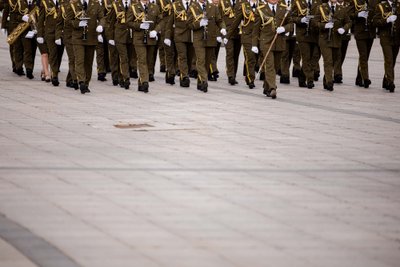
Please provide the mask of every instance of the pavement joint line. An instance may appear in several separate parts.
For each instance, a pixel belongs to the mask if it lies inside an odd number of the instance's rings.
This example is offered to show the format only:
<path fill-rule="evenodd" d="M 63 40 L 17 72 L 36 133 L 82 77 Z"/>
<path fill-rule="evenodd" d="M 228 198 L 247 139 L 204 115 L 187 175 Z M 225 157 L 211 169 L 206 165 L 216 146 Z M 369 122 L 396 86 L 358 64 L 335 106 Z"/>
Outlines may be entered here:
<path fill-rule="evenodd" d="M 359 172 L 376 172 L 374 173 L 386 172 L 399 173 L 400 169 L 393 168 L 369 169 L 288 169 L 254 168 L 184 168 L 146 168 L 124 167 L 115 167 L 117 168 L 109 167 L 26 167 L 8 166 L 0 167 L 0 172 L 3 171 L 121 171 L 144 172 L 213 172 L 259 172 L 282 173 L 306 173 L 304 172 L 319 173 L 321 172 L 326 173 Z"/>
<path fill-rule="evenodd" d="M 77 263 L 73 259 L 66 255 L 60 250 L 48 242 L 17 223 L 7 218 L 4 214 L 0 213 L 0 237 L 14 247 L 28 259 L 33 263 L 40 267 L 52 267 L 56 266 L 61 267 L 82 267 Z"/>

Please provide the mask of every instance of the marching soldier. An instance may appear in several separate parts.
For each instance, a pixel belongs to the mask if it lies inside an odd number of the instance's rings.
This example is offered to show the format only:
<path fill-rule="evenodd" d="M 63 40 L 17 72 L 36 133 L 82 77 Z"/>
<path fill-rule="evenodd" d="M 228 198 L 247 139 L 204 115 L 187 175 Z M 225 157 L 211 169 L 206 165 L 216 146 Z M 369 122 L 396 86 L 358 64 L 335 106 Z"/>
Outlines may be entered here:
<path fill-rule="evenodd" d="M 278 69 L 281 71 L 280 82 L 280 83 L 285 84 L 289 84 L 290 82 L 290 70 L 289 72 L 291 62 L 294 58 L 294 54 L 296 45 L 296 38 L 294 30 L 294 23 L 290 22 L 286 25 L 288 25 L 288 31 L 285 35 L 284 37 L 285 41 L 285 49 L 282 53 L 281 57 L 281 61 L 280 65 Z M 283 0 L 281 1 L 282 5 L 285 5 L 287 10 L 291 10 L 292 8 L 292 1 L 290 0 Z"/>
<path fill-rule="evenodd" d="M 226 30 L 217 6 L 209 3 L 205 0 L 198 0 L 198 2 L 194 2 L 191 4 L 188 22 L 189 26 L 193 31 L 193 45 L 195 49 L 196 59 L 196 66 L 198 73 L 197 89 L 204 92 L 208 92 L 208 69 L 211 63 L 212 57 L 215 53 L 215 48 L 217 44 L 217 37 L 219 33 L 226 34 Z"/>
<path fill-rule="evenodd" d="M 8 28 L 10 27 L 10 24 L 8 20 L 10 17 L 10 8 L 9 1 L 7 0 L 1 0 L 2 4 L 3 2 L 3 7 L 2 12 L 3 10 L 1 25 L 1 30 L 4 35 L 7 35 L 7 33 L 11 33 L 12 29 Z M 13 72 L 16 73 L 15 64 L 13 53 L 13 45 L 10 45 L 9 48 L 10 57 L 12 65 Z"/>
<path fill-rule="evenodd" d="M 255 66 L 257 62 L 256 54 L 252 50 L 252 32 L 254 27 L 255 21 L 255 15 L 256 9 L 259 4 L 257 0 L 245 0 L 240 2 L 240 4 L 236 4 L 235 13 L 235 18 L 229 29 L 226 39 L 228 40 L 232 39 L 240 23 L 241 42 L 243 47 L 245 62 L 245 72 L 246 76 L 245 80 L 250 89 L 253 89 L 255 86 L 254 82 L 255 78 Z"/>
<path fill-rule="evenodd" d="M 285 51 L 285 42 L 284 33 L 290 30 L 290 25 L 287 24 L 287 10 L 286 5 L 279 4 L 277 0 L 268 0 L 267 4 L 259 6 L 256 13 L 252 42 L 252 50 L 254 53 L 258 53 L 258 45 L 261 49 L 263 54 L 266 59 L 264 66 L 265 76 L 263 93 L 268 97 L 275 99 L 277 95 L 276 76 L 276 69 L 280 67 L 281 57 L 282 51 Z"/>
<path fill-rule="evenodd" d="M 312 89 L 314 86 L 314 80 L 318 80 L 319 72 L 318 67 L 319 53 L 319 47 L 318 43 L 319 35 L 319 29 L 315 25 L 315 21 L 314 17 L 317 13 L 319 7 L 323 2 L 320 0 L 296 0 L 292 7 L 292 20 L 296 25 L 296 36 L 302 60 L 302 71 L 305 76 L 306 84 L 307 88 Z M 299 84 L 302 88 L 302 85 L 299 78 Z"/>
<path fill-rule="evenodd" d="M 241 41 L 239 31 L 239 27 L 232 28 L 233 23 L 235 19 L 235 10 L 236 6 L 240 6 L 239 0 L 220 0 L 219 6 L 223 21 L 228 29 L 232 29 L 232 34 L 231 32 L 230 39 L 225 39 L 226 59 L 226 69 L 228 78 L 228 82 L 232 85 L 238 84 L 236 77 L 238 66 L 239 57 L 241 48 Z"/>
<path fill-rule="evenodd" d="M 122 78 L 120 82 L 120 86 L 126 89 L 129 89 L 130 83 L 129 60 L 131 59 L 133 42 L 132 41 L 132 30 L 128 27 L 127 20 L 127 14 L 131 8 L 131 0 L 118 0 L 113 3 L 113 8 L 109 15 L 110 25 L 113 25 L 113 29 L 111 29 L 110 36 L 110 40 L 114 43 L 116 48 L 118 52 L 120 65 L 120 73 Z"/>
<path fill-rule="evenodd" d="M 56 29 L 58 24 L 62 24 L 63 19 L 60 6 L 60 2 L 57 0 L 42 0 L 40 8 L 40 16 L 39 14 L 37 41 L 40 44 L 46 43 L 48 49 L 49 55 L 49 59 L 51 74 L 51 81 L 54 87 L 59 85 L 58 74 L 60 70 L 61 61 L 64 50 L 64 46 L 62 43 L 61 38 L 56 38 Z"/>
<path fill-rule="evenodd" d="M 375 13 L 373 20 L 374 24 L 378 27 L 379 31 L 380 41 L 384 57 L 384 61 L 385 75 L 384 75 L 382 87 L 387 90 L 393 93 L 395 90 L 395 86 L 394 82 L 395 76 L 394 69 L 398 53 L 399 53 L 400 39 L 400 23 L 399 14 L 400 4 L 398 0 L 391 1 L 387 0 L 378 4 L 376 8 Z"/>
<path fill-rule="evenodd" d="M 160 72 L 166 72 L 165 79 L 166 83 L 173 85 L 175 84 L 175 72 L 176 74 L 175 65 L 175 47 L 174 42 L 170 39 L 166 40 L 166 33 L 168 25 L 173 21 L 174 17 L 174 11 L 171 0 L 158 0 L 158 5 L 162 13 L 162 18 L 160 22 L 161 27 L 161 38 L 162 42 L 163 50 L 160 49 Z M 161 59 L 163 54 L 164 58 L 164 65 Z"/>
<path fill-rule="evenodd" d="M 357 69 L 357 75 L 355 83 L 358 86 L 368 88 L 372 81 L 369 78 L 368 61 L 371 50 L 374 40 L 376 36 L 376 27 L 373 25 L 372 20 L 374 16 L 375 8 L 377 4 L 377 0 L 352 0 L 352 8 L 354 12 L 354 18 L 353 22 L 354 24 L 353 31 L 359 55 L 359 61 Z"/>
<path fill-rule="evenodd" d="M 97 0 L 74 0 L 71 3 L 71 8 L 67 10 L 67 23 L 71 24 L 73 28 L 71 41 L 73 45 L 75 60 L 75 70 L 81 94 L 90 93 L 89 85 L 91 78 L 95 50 L 98 42 L 102 40 L 102 36 L 97 34 L 103 32 L 103 14 L 101 6 Z"/>
<path fill-rule="evenodd" d="M 319 41 L 320 47 L 324 62 L 324 73 L 325 73 L 323 81 L 324 89 L 329 91 L 333 91 L 333 80 L 334 62 L 339 61 L 340 59 L 340 52 L 343 34 L 351 28 L 351 22 L 346 9 L 336 4 L 337 0 L 330 0 L 330 1 L 319 6 L 316 17 L 316 22 L 320 30 Z"/>
<path fill-rule="evenodd" d="M 150 4 L 148 0 L 140 0 L 139 2 L 134 4 L 128 14 L 127 22 L 129 27 L 134 29 L 134 33 L 133 44 L 134 44 L 138 59 L 139 74 L 140 78 L 139 77 L 138 91 L 147 93 L 149 89 L 149 68 L 152 68 L 151 64 L 154 51 L 157 46 L 158 33 L 160 29 L 159 21 L 161 17 L 159 7 L 155 4 Z"/>
<path fill-rule="evenodd" d="M 79 87 L 75 71 L 75 57 L 72 42 L 71 44 L 72 33 L 73 29 L 71 24 L 66 21 L 67 11 L 71 8 L 70 4 L 70 0 L 66 0 L 61 4 L 61 8 L 63 20 L 60 20 L 57 26 L 56 35 L 55 40 L 61 39 L 65 47 L 67 53 L 68 59 L 68 64 L 69 70 L 66 79 L 66 86 L 76 90 L 80 88 Z"/>
<path fill-rule="evenodd" d="M 180 74 L 180 87 L 190 87 L 189 70 L 191 67 L 193 55 L 194 51 L 192 41 L 192 32 L 188 25 L 188 17 L 189 7 L 191 4 L 191 0 L 177 0 L 172 3 L 172 17 L 168 21 L 165 31 L 165 36 L 164 43 L 168 46 L 172 46 L 173 42 L 175 44 L 177 53 L 178 66 Z"/>
<path fill-rule="evenodd" d="M 105 36 L 105 32 L 104 30 L 102 34 L 101 32 L 103 42 L 99 42 L 96 48 L 96 56 L 98 79 L 100 81 L 107 81 L 106 77 L 107 71 L 108 70 L 110 69 L 109 65 L 108 50 L 108 43 Z M 98 0 L 103 12 L 104 16 L 106 16 L 106 8 L 103 0 Z"/>

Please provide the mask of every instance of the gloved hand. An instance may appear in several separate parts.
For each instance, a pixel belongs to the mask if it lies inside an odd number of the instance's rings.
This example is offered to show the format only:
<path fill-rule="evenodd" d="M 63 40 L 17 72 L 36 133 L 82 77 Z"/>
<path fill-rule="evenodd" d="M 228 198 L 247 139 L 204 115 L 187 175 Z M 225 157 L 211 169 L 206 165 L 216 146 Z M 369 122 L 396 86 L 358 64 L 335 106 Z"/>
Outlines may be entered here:
<path fill-rule="evenodd" d="M 81 20 L 79 23 L 79 27 L 87 27 L 88 23 L 88 21 L 86 20 Z"/>
<path fill-rule="evenodd" d="M 115 46 L 115 41 L 113 40 L 109 40 L 108 43 L 113 46 Z"/>
<path fill-rule="evenodd" d="M 4 28 L 2 28 L 1 31 L 4 35 L 7 35 L 7 30 Z"/>
<path fill-rule="evenodd" d="M 157 36 L 157 31 L 153 30 L 151 32 L 150 30 L 149 37 L 152 38 L 156 38 Z"/>
<path fill-rule="evenodd" d="M 337 30 L 340 35 L 343 35 L 345 33 L 345 29 L 344 28 L 340 28 Z"/>
<path fill-rule="evenodd" d="M 329 22 L 325 24 L 325 28 L 328 29 L 332 29 L 334 27 L 334 23 L 333 22 Z"/>
<path fill-rule="evenodd" d="M 140 29 L 147 30 L 150 28 L 150 24 L 146 22 L 140 24 Z"/>
<path fill-rule="evenodd" d="M 368 11 L 360 11 L 357 16 L 362 18 L 367 19 L 368 17 Z"/>
<path fill-rule="evenodd" d="M 310 20 L 308 17 L 304 17 L 302 18 L 301 19 L 301 23 L 308 24 L 309 24 Z"/>
<path fill-rule="evenodd" d="M 63 43 L 62 42 L 60 38 L 56 40 L 55 39 L 55 44 L 59 46 Z"/>
<path fill-rule="evenodd" d="M 29 20 L 29 14 L 28 16 L 27 14 L 23 16 L 22 19 L 24 22 L 28 22 Z"/>
<path fill-rule="evenodd" d="M 387 18 L 387 23 L 394 23 L 397 19 L 397 15 L 392 15 Z"/>
<path fill-rule="evenodd" d="M 97 37 L 97 39 L 99 43 L 103 43 L 104 41 L 103 37 L 100 33 Z"/>
<path fill-rule="evenodd" d="M 30 39 L 32 39 L 36 33 L 34 32 L 36 31 L 28 31 L 28 32 L 25 36 L 25 38 Z"/>
<path fill-rule="evenodd" d="M 227 32 L 226 29 L 222 28 L 220 31 L 221 34 L 225 36 L 226 34 L 227 36 Z"/>
<path fill-rule="evenodd" d="M 281 26 L 277 28 L 276 31 L 277 34 L 280 34 L 285 32 L 285 28 Z"/>
<path fill-rule="evenodd" d="M 164 38 L 164 44 L 170 47 L 171 45 L 171 40 L 166 38 L 165 40 Z"/>
<path fill-rule="evenodd" d="M 98 33 L 102 33 L 103 31 L 103 27 L 100 25 L 99 24 L 96 28 L 96 32 Z"/>
<path fill-rule="evenodd" d="M 222 37 L 218 36 L 216 39 L 218 43 L 222 43 Z"/>
<path fill-rule="evenodd" d="M 258 47 L 256 46 L 252 46 L 251 51 L 256 54 L 260 53 L 259 52 Z"/>
<path fill-rule="evenodd" d="M 43 37 L 37 37 L 37 41 L 39 44 L 43 44 L 44 42 L 44 41 Z"/>
<path fill-rule="evenodd" d="M 228 41 L 228 39 L 226 38 L 223 39 L 224 45 L 227 45 Z"/>
<path fill-rule="evenodd" d="M 206 19 L 202 18 L 200 21 L 200 27 L 207 26 L 208 24 L 208 19 Z"/>

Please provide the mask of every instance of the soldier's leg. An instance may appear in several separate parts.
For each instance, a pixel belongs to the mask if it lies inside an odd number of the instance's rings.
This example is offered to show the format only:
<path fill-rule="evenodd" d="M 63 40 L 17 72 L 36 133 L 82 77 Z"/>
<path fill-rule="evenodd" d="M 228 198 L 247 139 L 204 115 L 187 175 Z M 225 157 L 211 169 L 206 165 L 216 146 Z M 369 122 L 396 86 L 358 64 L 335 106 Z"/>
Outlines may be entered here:
<path fill-rule="evenodd" d="M 89 85 L 91 79 L 93 66 L 94 58 L 96 47 L 96 45 L 92 45 L 94 46 L 85 46 L 85 60 L 84 65 L 86 78 L 85 81 L 86 86 L 90 86 Z"/>
<path fill-rule="evenodd" d="M 299 42 L 298 46 L 301 54 L 302 62 L 302 69 L 304 74 L 306 78 L 306 82 L 309 82 L 314 81 L 314 72 L 312 64 L 312 58 L 313 48 L 312 50 L 313 45 L 312 43 L 304 42 Z"/>
<path fill-rule="evenodd" d="M 62 58 L 64 53 L 64 44 L 60 45 L 55 46 L 57 47 L 57 64 L 58 74 L 60 71 L 60 67 L 62 62 Z"/>
<path fill-rule="evenodd" d="M 23 46 L 23 60 L 26 70 L 26 75 L 29 79 L 33 79 L 34 78 L 33 74 L 34 62 L 34 56 L 36 53 L 36 46 L 33 46 L 33 42 L 37 43 L 36 42 L 36 41 L 27 38 L 23 38 L 22 42 Z"/>
<path fill-rule="evenodd" d="M 178 63 L 178 67 L 180 71 L 180 74 L 181 86 L 187 87 L 186 84 L 188 81 L 189 73 L 188 57 L 187 59 L 188 53 L 188 49 L 190 49 L 187 45 L 186 43 L 178 42 L 177 44 L 176 42 L 177 55 Z M 185 84 L 183 85 L 182 86 L 182 81 L 185 80 Z"/>
<path fill-rule="evenodd" d="M 158 45 L 147 46 L 147 62 L 149 77 L 149 81 L 151 82 L 155 81 L 154 77 L 155 65 L 157 57 L 158 47 Z"/>
<path fill-rule="evenodd" d="M 84 84 L 86 80 L 85 65 L 84 66 L 85 56 L 85 49 L 83 45 L 73 45 L 73 47 L 75 58 L 75 70 L 77 79 L 79 84 Z"/>
<path fill-rule="evenodd" d="M 147 63 L 147 47 L 144 45 L 136 45 L 135 48 L 137 54 L 138 60 L 139 78 L 139 86 L 143 84 L 144 83 L 148 83 L 148 76 L 149 78 Z"/>
<path fill-rule="evenodd" d="M 119 57 L 118 52 L 116 47 L 112 45 L 110 45 L 109 48 L 109 56 L 110 62 L 111 74 L 114 87 L 115 86 L 119 84 L 120 77 L 119 64 Z"/>
<path fill-rule="evenodd" d="M 120 84 L 120 86 L 126 88 L 124 89 L 129 89 L 130 82 L 129 81 L 129 72 L 128 53 L 127 44 L 123 43 L 116 43 L 116 45 L 115 45 L 119 55 L 120 67 L 120 74 L 122 78 Z"/>
<path fill-rule="evenodd" d="M 236 76 L 235 65 L 235 44 L 234 39 L 229 39 L 227 44 L 225 45 L 226 55 L 226 69 L 229 82 L 232 86 L 233 85 L 236 83 L 234 81 Z"/>
<path fill-rule="evenodd" d="M 254 53 L 251 50 L 251 46 L 253 45 L 245 43 L 247 44 L 243 44 L 243 49 L 245 60 L 245 65 L 246 81 L 250 89 L 254 88 L 255 72 L 256 57 Z"/>
<path fill-rule="evenodd" d="M 15 64 L 16 74 L 18 74 L 20 76 L 24 75 L 23 66 L 23 57 L 24 53 L 22 40 L 23 36 L 22 38 L 21 36 L 17 38 L 13 45 L 13 56 Z"/>
<path fill-rule="evenodd" d="M 97 68 L 98 80 L 101 81 L 106 81 L 106 72 L 105 59 L 105 55 L 104 44 L 102 43 L 98 43 L 96 47 L 96 56 Z"/>
<path fill-rule="evenodd" d="M 284 51 L 282 52 L 280 66 L 281 72 L 280 83 L 288 84 L 290 83 L 289 72 L 291 57 L 292 57 L 291 52 L 291 40 L 287 39 L 289 40 L 286 40 L 286 46 Z"/>
<path fill-rule="evenodd" d="M 198 71 L 196 65 L 196 50 L 193 45 L 192 45 L 190 49 L 188 49 L 188 56 L 187 56 L 189 63 L 188 61 L 189 71 L 189 77 L 198 79 L 197 78 Z"/>
<path fill-rule="evenodd" d="M 233 55 L 234 59 L 234 76 L 235 78 L 237 73 L 238 67 L 239 57 L 242 45 L 241 46 L 241 41 L 240 37 L 236 39 L 234 39 L 232 40 L 234 44 L 234 51 Z"/>
<path fill-rule="evenodd" d="M 135 48 L 132 43 L 130 43 L 127 45 L 128 49 L 129 65 L 130 73 L 130 77 L 136 79 L 138 78 L 137 65 L 137 56 Z"/>
<path fill-rule="evenodd" d="M 333 90 L 333 61 L 332 54 L 333 56 L 332 48 L 325 46 L 321 46 L 321 51 L 323 59 L 324 73 L 324 89 Z"/>
<path fill-rule="evenodd" d="M 218 72 L 217 66 L 217 62 L 216 51 L 215 53 L 216 48 L 214 47 L 207 47 L 206 52 L 206 65 L 208 72 L 208 80 L 213 81 L 217 81 L 219 70 Z M 208 52 L 211 51 L 213 52 Z"/>
<path fill-rule="evenodd" d="M 175 65 L 175 54 L 174 56 L 175 50 L 175 45 L 173 41 L 171 41 L 171 46 L 168 46 L 164 44 L 164 49 L 166 69 L 166 82 L 172 85 L 173 84 L 175 84 L 175 72 L 176 74 Z"/>
<path fill-rule="evenodd" d="M 206 66 L 206 48 L 204 47 L 200 44 L 195 44 L 196 64 L 196 66 L 198 73 L 197 81 L 198 79 L 197 89 L 204 91 L 205 86 L 206 88 L 207 82 L 207 76 L 208 72 Z"/>
<path fill-rule="evenodd" d="M 300 73 L 301 69 L 301 56 L 299 46 L 297 42 L 295 42 L 293 54 L 293 63 L 292 76 L 297 78 Z"/>
<path fill-rule="evenodd" d="M 54 36 L 46 36 L 46 43 L 48 48 L 49 54 L 49 60 L 51 76 L 52 78 L 52 82 L 54 86 L 58 86 L 59 85 L 58 76 L 59 71 L 58 56 L 58 50 L 57 46 L 54 41 Z M 82 52 L 82 56 L 84 55 Z"/>
<path fill-rule="evenodd" d="M 367 79 L 369 78 L 368 69 L 368 61 L 367 56 L 368 58 L 367 45 L 367 39 L 356 39 L 356 43 L 359 55 L 358 68 L 359 73 L 360 75 L 358 83 L 356 80 L 356 85 L 364 86 L 363 85 L 363 80 Z"/>
<path fill-rule="evenodd" d="M 318 44 L 319 43 L 310 43 L 311 46 L 312 44 L 312 50 L 311 63 L 312 69 L 314 73 L 314 81 L 318 81 L 318 79 L 320 75 L 320 70 L 319 61 L 321 57 L 321 49 Z"/>
<path fill-rule="evenodd" d="M 161 39 L 158 43 L 158 49 L 160 64 L 160 72 L 165 72 L 166 70 L 167 63 L 166 62 L 166 54 L 165 47 L 162 40 Z"/>
<path fill-rule="evenodd" d="M 72 44 L 66 44 L 65 46 L 68 58 L 69 74 L 69 80 L 67 77 L 67 86 L 69 83 L 70 87 L 75 87 L 73 88 L 78 89 L 78 85 L 75 70 L 75 58 L 73 46 Z"/>
<path fill-rule="evenodd" d="M 263 92 L 267 97 L 271 96 L 271 93 L 273 89 L 274 91 L 274 99 L 276 96 L 276 74 L 275 63 L 274 52 L 270 51 L 268 55 L 266 54 L 269 48 L 270 44 L 269 44 L 262 47 L 264 56 L 265 55 L 267 55 L 267 58 L 264 64 L 264 69 L 265 77 L 263 86 L 264 90 Z"/>

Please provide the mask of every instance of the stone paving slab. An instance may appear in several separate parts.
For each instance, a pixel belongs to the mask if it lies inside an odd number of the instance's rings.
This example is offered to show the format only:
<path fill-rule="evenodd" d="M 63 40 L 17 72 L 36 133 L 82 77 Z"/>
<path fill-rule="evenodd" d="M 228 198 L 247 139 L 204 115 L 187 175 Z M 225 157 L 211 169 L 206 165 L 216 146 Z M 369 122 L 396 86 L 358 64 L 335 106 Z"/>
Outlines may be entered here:
<path fill-rule="evenodd" d="M 383 71 L 382 52 L 377 39 L 374 44 L 370 60 L 372 86 L 368 89 L 354 87 L 354 79 L 358 57 L 354 40 L 350 44 L 344 68 L 344 84 L 335 86 L 335 92 L 324 91 L 320 81 L 313 90 L 297 88 L 295 78 L 290 85 L 279 85 L 277 101 L 262 97 L 262 83 L 257 81 L 255 90 L 248 90 L 240 76 L 238 86 L 229 86 L 224 73 L 217 83 L 210 82 L 209 94 L 200 93 L 195 89 L 193 80 L 190 89 L 163 85 L 163 74 L 156 73 L 156 82 L 150 84 L 150 94 L 136 92 L 136 81 L 132 82 L 131 91 L 113 87 L 110 81 L 99 83 L 94 73 L 90 94 L 83 95 L 64 86 L 67 67 L 65 54 L 61 70 L 61 87 L 55 88 L 36 79 L 30 81 L 11 72 L 5 38 L 1 35 L 0 45 L 0 216 L 13 226 L 26 229 L 27 243 L 21 247 L 4 226 L 0 227 L 0 267 L 5 261 L 8 267 L 18 267 L 24 261 L 54 259 L 54 251 L 82 267 L 177 267 L 280 266 L 351 267 L 398 267 L 400 258 L 400 93 L 389 94 L 380 88 Z M 116 124 L 146 124 L 150 126 L 132 129 L 115 128 Z M 396 83 L 399 87 L 400 64 L 396 64 Z M 42 240 L 48 252 L 36 244 L 37 240 Z M 52 262 L 53 266 L 61 266 L 67 261 Z M 223 74 L 224 60 L 220 60 L 219 67 Z M 10 260 L 12 246 L 17 248 Z M 33 74 L 39 76 L 39 65 Z M 7 234 L 7 243 L 1 240 Z M 221 48 L 221 59 L 225 51 Z"/>

